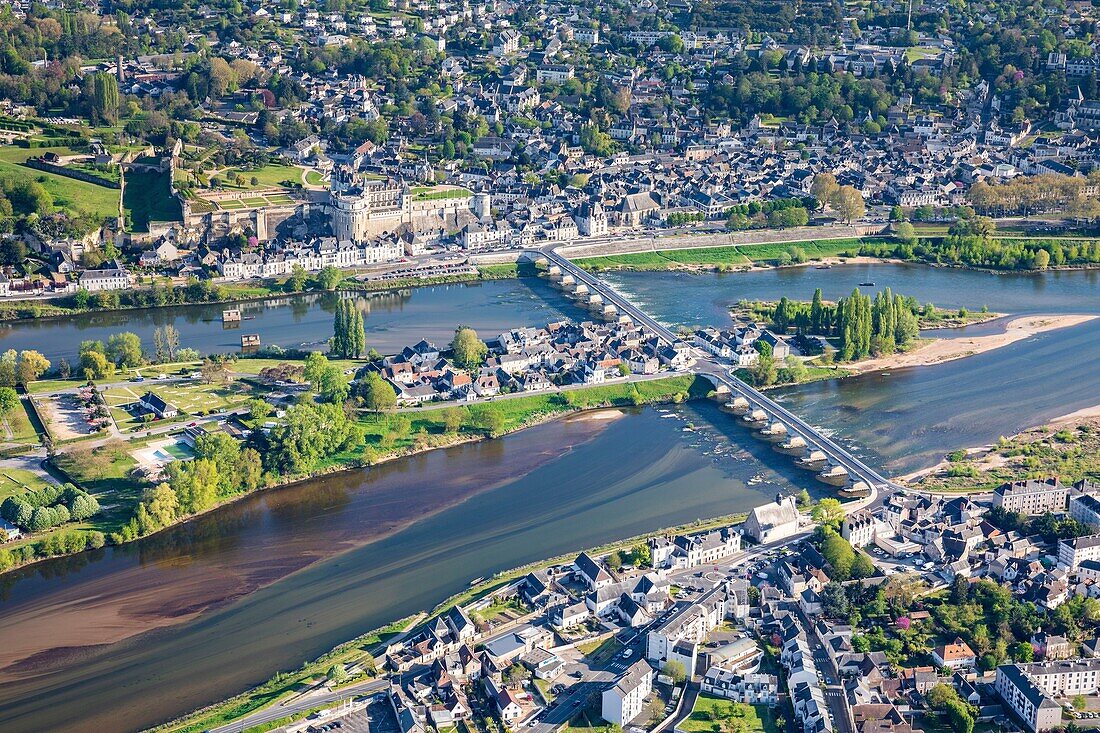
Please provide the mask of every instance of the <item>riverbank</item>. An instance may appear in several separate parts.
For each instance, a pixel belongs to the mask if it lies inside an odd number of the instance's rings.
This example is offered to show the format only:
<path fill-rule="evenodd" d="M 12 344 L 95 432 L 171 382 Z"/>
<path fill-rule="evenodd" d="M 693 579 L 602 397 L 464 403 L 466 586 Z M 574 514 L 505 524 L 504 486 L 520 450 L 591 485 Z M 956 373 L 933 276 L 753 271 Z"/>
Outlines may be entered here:
<path fill-rule="evenodd" d="M 449 411 L 444 405 L 410 412 L 382 413 L 360 413 L 357 422 L 365 435 L 363 448 L 328 457 L 317 470 L 305 475 L 287 476 L 254 492 L 242 492 L 221 498 L 203 511 L 181 517 L 133 540 L 154 536 L 255 495 L 259 491 L 284 487 L 347 471 L 376 466 L 441 448 L 448 448 L 504 436 L 572 414 L 596 409 L 686 401 L 706 396 L 714 386 L 704 378 L 689 374 L 579 388 L 561 392 L 505 398 L 470 406 L 451 405 L 462 411 L 458 427 L 448 426 Z M 74 484 L 94 495 L 102 506 L 113 508 L 75 527 L 61 526 L 55 532 L 100 533 L 107 536 L 118 532 L 141 503 L 145 485 L 130 476 L 137 463 L 124 441 L 112 441 L 96 448 L 77 444 L 52 459 L 54 465 Z M 0 550 L 0 567 L 6 573 L 48 559 L 81 552 L 48 553 L 44 537 L 32 536 Z M 26 547 L 33 548 L 34 556 L 25 554 Z"/>
<path fill-rule="evenodd" d="M 928 339 L 909 351 L 888 356 L 843 364 L 844 368 L 856 374 L 861 374 L 913 367 L 930 366 L 983 353 L 1002 348 L 1044 332 L 1075 326 L 1098 318 L 1093 315 L 1037 315 L 1013 318 L 1006 323 L 1004 332 L 979 336 L 963 336 L 941 339 Z"/>
<path fill-rule="evenodd" d="M 1070 484 L 1083 479 L 1100 480 L 1100 404 L 1052 419 L 1043 425 L 1033 427 L 990 444 L 962 449 L 952 452 L 935 465 L 901 476 L 897 480 L 919 490 L 940 493 L 982 493 L 991 491 L 1003 483 L 1041 476 L 1056 476 L 1064 483 Z"/>
<path fill-rule="evenodd" d="M 184 306 L 240 304 L 260 302 L 281 298 L 338 291 L 359 292 L 384 292 L 437 285 L 461 284 L 495 280 L 512 279 L 519 276 L 517 264 L 478 265 L 476 274 L 451 275 L 428 278 L 406 278 L 394 280 L 346 280 L 331 290 L 317 285 L 300 290 L 287 290 L 287 278 L 262 280 L 248 283 L 225 283 L 214 286 L 225 291 L 223 296 L 206 299 L 158 304 L 119 305 L 105 308 L 93 307 L 83 308 L 61 305 L 71 300 L 70 296 L 46 299 L 5 302 L 0 305 L 0 323 L 27 320 L 43 320 L 62 319 L 78 315 L 140 311 L 153 311 Z M 348 278 L 355 273 L 347 273 Z"/>

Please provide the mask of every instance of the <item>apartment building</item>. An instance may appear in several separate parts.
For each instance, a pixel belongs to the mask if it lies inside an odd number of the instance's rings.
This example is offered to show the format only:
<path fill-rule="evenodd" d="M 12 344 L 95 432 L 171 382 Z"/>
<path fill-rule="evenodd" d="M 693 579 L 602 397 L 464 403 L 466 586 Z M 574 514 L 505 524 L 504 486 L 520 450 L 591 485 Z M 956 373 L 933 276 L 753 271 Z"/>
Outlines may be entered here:
<path fill-rule="evenodd" d="M 994 506 L 1009 511 L 1029 515 L 1039 515 L 1049 512 L 1058 512 L 1065 511 L 1068 497 L 1068 487 L 1061 485 L 1057 478 L 1042 480 L 1028 480 L 1003 484 L 994 491 Z"/>

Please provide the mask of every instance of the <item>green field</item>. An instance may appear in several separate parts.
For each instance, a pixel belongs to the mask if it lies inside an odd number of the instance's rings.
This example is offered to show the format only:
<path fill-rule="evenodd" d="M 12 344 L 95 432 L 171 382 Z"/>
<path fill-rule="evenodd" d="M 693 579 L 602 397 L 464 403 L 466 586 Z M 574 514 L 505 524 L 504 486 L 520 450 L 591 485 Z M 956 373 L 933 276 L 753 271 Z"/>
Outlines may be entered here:
<path fill-rule="evenodd" d="M 28 470 L 7 468 L 0 468 L 0 501 L 10 496 L 19 496 L 29 491 L 37 491 L 51 484 L 38 474 Z"/>
<path fill-rule="evenodd" d="M 325 178 L 318 172 L 314 170 L 310 170 L 306 172 L 305 180 L 308 185 L 315 186 L 322 186 L 326 184 Z"/>
<path fill-rule="evenodd" d="M 118 215 L 119 190 L 114 189 L 47 172 L 32 169 L 21 165 L 27 158 L 40 156 L 48 152 L 54 152 L 63 156 L 75 153 L 71 148 L 59 147 L 28 149 L 12 146 L 2 146 L 0 150 L 0 177 L 23 178 L 38 181 L 53 198 L 55 208 L 72 213 L 84 211 L 92 214 L 98 218 L 114 217 Z"/>
<path fill-rule="evenodd" d="M 462 425 L 456 436 L 445 434 L 446 406 L 439 406 L 387 414 L 361 413 L 359 422 L 365 432 L 367 448 L 378 458 L 389 455 L 400 455 L 410 451 L 452 444 L 457 439 L 483 437 L 496 415 L 500 416 L 500 433 L 506 433 L 554 416 L 577 410 L 609 406 L 628 406 L 687 398 L 703 398 L 712 388 L 710 381 L 691 375 L 678 375 L 653 380 L 580 388 L 556 394 L 544 394 L 514 397 L 498 397 L 494 401 L 468 406 L 449 406 L 462 411 Z M 333 457 L 328 464 L 337 465 L 363 458 L 356 454 L 342 454 Z"/>
<path fill-rule="evenodd" d="M 739 725 L 734 729 L 746 733 L 780 733 L 774 717 L 774 709 L 766 705 L 750 705 L 713 697 L 701 694 L 688 718 L 678 724 L 677 728 L 685 733 L 719 733 L 725 729 L 724 721 L 732 717 Z"/>
<path fill-rule="evenodd" d="M 171 189 L 170 177 L 168 173 L 135 171 L 127 174 L 123 203 L 134 231 L 147 233 L 150 221 L 179 221 L 182 217 L 181 205 Z"/>
<path fill-rule="evenodd" d="M 462 198 L 473 195 L 468 189 L 460 188 L 413 187 L 410 192 L 415 200 L 437 200 L 455 198 Z"/>
<path fill-rule="evenodd" d="M 270 164 L 255 170 L 231 169 L 218 175 L 222 182 L 223 187 L 227 189 L 250 190 L 269 188 L 285 188 L 287 180 L 295 185 L 302 182 L 302 169 L 292 166 L 277 164 Z M 243 185 L 238 186 L 234 178 L 239 174 L 244 178 Z M 252 185 L 251 180 L 254 176 L 257 180 L 256 185 Z"/>
<path fill-rule="evenodd" d="M 0 440 L 2 442 L 9 440 L 16 443 L 29 444 L 39 444 L 39 436 L 26 410 L 26 403 L 21 400 L 19 405 L 3 418 L 11 434 L 10 440 L 5 432 Z"/>
<path fill-rule="evenodd" d="M 596 271 L 609 269 L 660 270 L 674 269 L 686 266 L 703 267 L 746 266 L 756 262 L 774 261 L 793 248 L 801 249 L 809 260 L 850 254 L 855 255 L 863 239 L 839 239 L 778 243 L 741 245 L 675 250 L 662 250 L 575 259 L 575 264 L 586 269 Z"/>
<path fill-rule="evenodd" d="M 143 429 L 148 424 L 130 415 L 123 407 L 136 402 L 146 391 L 151 391 L 179 410 L 180 414 L 174 421 L 193 416 L 202 416 L 232 409 L 244 403 L 251 395 L 251 388 L 246 384 L 235 383 L 225 386 L 195 382 L 161 385 L 147 385 L 142 384 L 120 385 L 102 390 L 102 394 L 119 429 L 125 432 Z"/>

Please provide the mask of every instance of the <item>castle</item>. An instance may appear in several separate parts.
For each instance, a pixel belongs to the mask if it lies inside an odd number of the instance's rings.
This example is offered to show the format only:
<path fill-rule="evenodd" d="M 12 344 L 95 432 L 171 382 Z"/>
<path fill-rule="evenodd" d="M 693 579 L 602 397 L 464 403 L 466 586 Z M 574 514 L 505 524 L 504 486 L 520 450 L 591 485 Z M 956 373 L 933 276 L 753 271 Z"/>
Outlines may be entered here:
<path fill-rule="evenodd" d="M 465 188 L 455 187 L 411 188 L 401 181 L 363 179 L 353 173 L 344 172 L 333 177 L 330 199 L 331 225 L 336 240 L 358 243 L 396 232 L 404 226 L 418 233 L 437 231 L 455 231 L 475 217 L 471 210 L 473 194 Z"/>

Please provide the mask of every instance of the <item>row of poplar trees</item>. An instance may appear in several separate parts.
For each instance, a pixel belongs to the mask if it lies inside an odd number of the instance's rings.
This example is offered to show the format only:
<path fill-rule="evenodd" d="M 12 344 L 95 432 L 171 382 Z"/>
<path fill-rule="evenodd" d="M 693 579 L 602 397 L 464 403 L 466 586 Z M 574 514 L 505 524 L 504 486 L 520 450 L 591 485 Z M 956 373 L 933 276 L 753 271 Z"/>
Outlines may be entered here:
<path fill-rule="evenodd" d="M 331 340 L 330 349 L 330 354 L 337 358 L 358 358 L 366 352 L 364 324 L 361 311 L 357 308 L 353 300 L 343 299 L 338 302 L 334 318 L 334 334 Z"/>

